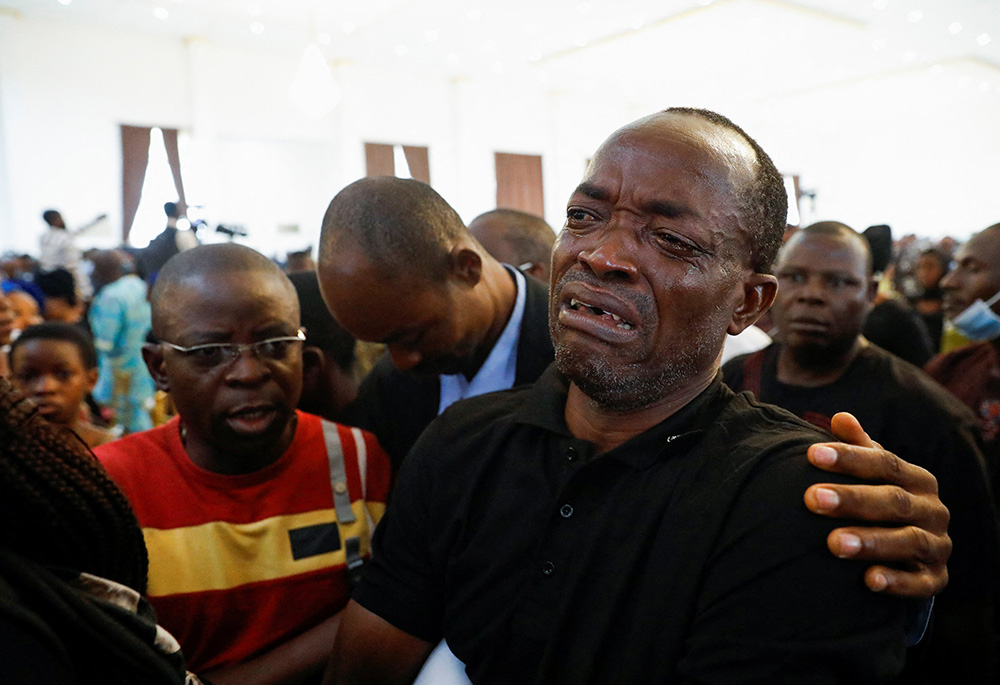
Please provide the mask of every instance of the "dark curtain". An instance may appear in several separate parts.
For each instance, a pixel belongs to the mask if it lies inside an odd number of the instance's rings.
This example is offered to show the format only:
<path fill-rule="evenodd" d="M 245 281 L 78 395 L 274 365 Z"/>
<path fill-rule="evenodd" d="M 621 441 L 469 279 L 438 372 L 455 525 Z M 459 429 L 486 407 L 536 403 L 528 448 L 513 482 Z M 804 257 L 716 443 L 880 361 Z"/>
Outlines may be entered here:
<path fill-rule="evenodd" d="M 166 152 L 172 175 L 178 199 L 179 208 L 181 216 L 186 215 L 186 200 L 181 173 L 178 145 L 178 129 L 161 129 L 164 141 Z"/>
<path fill-rule="evenodd" d="M 539 216 L 544 216 L 543 180 L 542 175 L 542 160 L 540 156 L 503 153 L 497 152 L 495 158 L 497 193 L 497 207 L 521 210 Z"/>
<path fill-rule="evenodd" d="M 144 179 L 148 162 L 148 156 L 151 128 L 121 125 L 122 151 L 123 194 L 122 235 L 123 241 L 127 242 L 128 238 L 140 201 Z"/>

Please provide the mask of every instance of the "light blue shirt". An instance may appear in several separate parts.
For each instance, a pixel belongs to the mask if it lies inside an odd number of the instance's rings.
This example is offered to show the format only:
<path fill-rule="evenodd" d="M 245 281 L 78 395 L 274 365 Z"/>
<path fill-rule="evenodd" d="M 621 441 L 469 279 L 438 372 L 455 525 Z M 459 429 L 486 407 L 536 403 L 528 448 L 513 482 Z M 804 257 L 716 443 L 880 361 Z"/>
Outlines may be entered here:
<path fill-rule="evenodd" d="M 524 276 L 514 268 L 504 265 L 515 280 L 517 294 L 513 310 L 507 324 L 481 367 L 471 381 L 463 374 L 440 375 L 440 391 L 439 414 L 456 401 L 495 391 L 508 389 L 514 386 L 516 373 L 517 351 L 526 298 L 526 284 Z"/>

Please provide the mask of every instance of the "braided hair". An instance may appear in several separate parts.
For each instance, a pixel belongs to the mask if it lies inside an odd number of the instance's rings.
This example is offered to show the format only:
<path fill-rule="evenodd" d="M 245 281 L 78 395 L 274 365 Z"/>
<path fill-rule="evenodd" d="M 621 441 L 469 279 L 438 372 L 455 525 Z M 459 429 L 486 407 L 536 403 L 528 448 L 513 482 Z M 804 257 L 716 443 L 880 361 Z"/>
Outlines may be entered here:
<path fill-rule="evenodd" d="M 7 379 L 0 379 L 0 545 L 39 563 L 105 577 L 144 593 L 147 581 L 148 559 L 140 527 L 127 500 L 83 442 L 68 429 L 49 424 Z"/>

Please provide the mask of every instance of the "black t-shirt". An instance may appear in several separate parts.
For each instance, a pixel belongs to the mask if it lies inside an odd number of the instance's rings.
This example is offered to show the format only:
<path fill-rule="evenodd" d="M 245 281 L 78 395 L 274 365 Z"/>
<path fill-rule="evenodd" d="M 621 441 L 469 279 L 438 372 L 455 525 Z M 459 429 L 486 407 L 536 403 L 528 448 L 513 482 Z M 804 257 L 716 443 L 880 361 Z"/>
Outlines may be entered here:
<path fill-rule="evenodd" d="M 784 384 L 777 379 L 777 363 L 782 344 L 776 342 L 764 350 L 732 359 L 722 367 L 725 381 L 734 391 L 752 390 L 759 400 L 780 406 L 816 425 L 828 428 L 833 414 L 842 411 L 851 412 L 871 438 L 902 458 L 929 470 L 938 478 L 940 498 L 952 514 L 948 530 L 954 547 L 948 563 L 949 583 L 944 595 L 955 598 L 977 598 L 997 591 L 1000 578 L 1000 546 L 975 418 L 964 405 L 922 371 L 872 344 L 864 348 L 840 378 L 822 387 L 803 387 Z"/>
<path fill-rule="evenodd" d="M 869 592 L 863 585 L 864 563 L 837 560 L 826 549 L 826 536 L 837 522 L 808 513 L 801 498 L 808 485 L 832 477 L 807 464 L 806 447 L 830 437 L 778 408 L 757 404 L 747 393 L 736 397 L 719 380 L 669 419 L 609 452 L 594 456 L 592 444 L 572 437 L 564 422 L 567 381 L 552 366 L 535 385 L 457 402 L 428 427 L 403 465 L 392 504 L 374 535 L 372 559 L 354 599 L 396 627 L 429 642 L 444 637 L 475 683 L 799 682 L 822 683 L 883 682 L 902 666 L 905 603 Z"/>
<path fill-rule="evenodd" d="M 869 314 L 863 330 L 863 335 L 878 346 L 904 360 L 919 367 L 923 366 L 933 355 L 936 349 L 926 325 L 918 312 L 902 300 L 888 299 L 876 305 Z"/>

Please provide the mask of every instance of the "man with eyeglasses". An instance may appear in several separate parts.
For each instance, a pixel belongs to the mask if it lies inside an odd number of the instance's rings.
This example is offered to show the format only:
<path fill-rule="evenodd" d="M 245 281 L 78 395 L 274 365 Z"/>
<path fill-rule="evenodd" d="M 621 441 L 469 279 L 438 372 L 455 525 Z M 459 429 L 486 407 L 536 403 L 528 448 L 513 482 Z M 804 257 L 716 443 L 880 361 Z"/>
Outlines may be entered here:
<path fill-rule="evenodd" d="M 143 348 L 144 360 L 158 388 L 170 393 L 180 415 L 165 425 L 101 447 L 96 453 L 130 500 L 142 525 L 150 560 L 149 595 L 161 623 L 179 639 L 191 670 L 204 674 L 217 684 L 267 676 L 276 683 L 320 673 L 353 581 L 368 550 L 370 532 L 383 512 L 391 474 L 388 458 L 372 435 L 295 410 L 302 388 L 302 343 L 305 339 L 294 286 L 273 262 L 251 249 L 233 244 L 198 246 L 171 259 L 163 268 L 151 294 L 155 343 Z"/>

